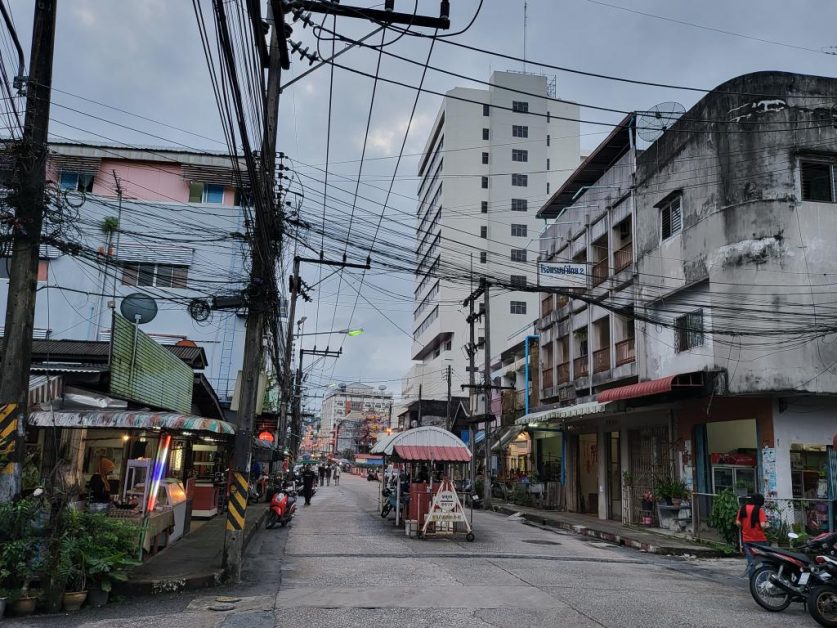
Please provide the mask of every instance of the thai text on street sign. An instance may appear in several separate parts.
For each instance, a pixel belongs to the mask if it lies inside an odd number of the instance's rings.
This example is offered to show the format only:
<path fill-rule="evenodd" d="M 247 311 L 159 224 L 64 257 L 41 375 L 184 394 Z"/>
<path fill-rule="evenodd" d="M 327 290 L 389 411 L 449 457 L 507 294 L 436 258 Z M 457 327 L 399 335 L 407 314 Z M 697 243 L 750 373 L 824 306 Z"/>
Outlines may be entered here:
<path fill-rule="evenodd" d="M 586 288 L 588 285 L 588 268 L 587 264 L 581 263 L 561 263 L 537 261 L 537 280 L 539 286 L 547 287 L 568 288 L 581 287 Z"/>
<path fill-rule="evenodd" d="M 452 481 L 448 480 L 443 480 L 438 490 L 434 496 L 428 513 L 426 516 L 422 529 L 423 534 L 427 534 L 427 529 L 430 523 L 451 525 L 455 523 L 463 523 L 467 525 L 467 519 L 463 508 L 459 499 Z"/>

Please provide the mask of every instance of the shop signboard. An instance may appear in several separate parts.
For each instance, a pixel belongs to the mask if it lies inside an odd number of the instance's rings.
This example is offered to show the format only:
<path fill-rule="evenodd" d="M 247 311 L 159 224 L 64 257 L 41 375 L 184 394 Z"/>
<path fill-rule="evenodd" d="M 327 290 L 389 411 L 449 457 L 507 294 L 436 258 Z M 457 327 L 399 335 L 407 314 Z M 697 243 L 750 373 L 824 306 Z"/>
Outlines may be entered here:
<path fill-rule="evenodd" d="M 775 448 L 766 448 L 762 448 L 762 484 L 765 496 L 769 500 L 778 498 L 776 465 L 776 452 Z"/>
<path fill-rule="evenodd" d="M 553 262 L 537 261 L 537 277 L 538 285 L 543 287 L 566 288 L 586 288 L 588 285 L 588 268 L 587 264 L 581 263 L 559 263 Z"/>
<path fill-rule="evenodd" d="M 191 413 L 194 375 L 193 370 L 167 349 L 156 342 L 121 315 L 113 313 L 113 331 L 111 337 L 111 377 L 110 392 L 117 397 L 186 414 Z"/>

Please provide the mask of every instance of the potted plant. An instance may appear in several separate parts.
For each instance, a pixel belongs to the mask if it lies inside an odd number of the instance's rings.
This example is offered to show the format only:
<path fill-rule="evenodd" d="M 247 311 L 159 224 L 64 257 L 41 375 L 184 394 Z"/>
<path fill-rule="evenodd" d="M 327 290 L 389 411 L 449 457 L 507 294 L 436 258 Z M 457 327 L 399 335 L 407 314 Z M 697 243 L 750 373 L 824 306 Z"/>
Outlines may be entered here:
<path fill-rule="evenodd" d="M 666 504 L 671 504 L 673 495 L 673 481 L 669 478 L 658 478 L 656 484 L 657 484 L 655 494 L 658 500 Z"/>
<path fill-rule="evenodd" d="M 4 542 L 0 551 L 0 575 L 3 583 L 7 588 L 6 599 L 12 613 L 18 616 L 26 616 L 34 612 L 37 596 L 31 593 L 30 588 L 32 581 L 37 577 L 41 559 L 41 554 L 32 538 L 24 538 Z"/>
<path fill-rule="evenodd" d="M 680 507 L 682 500 L 688 498 L 689 493 L 685 484 L 682 480 L 672 480 L 670 484 L 671 500 L 673 506 Z"/>
<path fill-rule="evenodd" d="M 0 620 L 4 615 L 7 602 L 10 593 L 3 589 L 0 588 Z"/>
<path fill-rule="evenodd" d="M 65 581 L 65 589 L 63 595 L 63 607 L 65 611 L 71 612 L 78 611 L 87 598 L 86 579 L 87 570 L 84 539 L 76 530 L 70 529 L 60 538 L 58 571 L 60 576 Z"/>
<path fill-rule="evenodd" d="M 120 553 L 112 553 L 105 555 L 91 556 L 87 565 L 89 581 L 88 598 L 89 606 L 100 607 L 107 604 L 114 582 L 123 582 L 127 580 L 127 568 L 141 564 L 140 562 L 133 559 L 128 554 Z"/>
<path fill-rule="evenodd" d="M 142 563 L 133 559 L 139 541 L 136 527 L 119 520 L 96 514 L 85 513 L 85 526 L 89 529 L 96 530 L 96 540 L 88 547 L 86 564 L 88 584 L 88 602 L 91 606 L 98 607 L 106 604 L 114 583 L 127 581 L 127 569 Z"/>

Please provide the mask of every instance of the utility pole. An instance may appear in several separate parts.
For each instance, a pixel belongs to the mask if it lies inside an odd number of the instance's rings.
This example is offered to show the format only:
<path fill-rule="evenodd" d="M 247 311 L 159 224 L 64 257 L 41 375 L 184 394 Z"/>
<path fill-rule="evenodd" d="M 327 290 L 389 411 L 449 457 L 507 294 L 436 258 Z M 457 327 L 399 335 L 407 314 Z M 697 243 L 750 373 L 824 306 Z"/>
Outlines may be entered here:
<path fill-rule="evenodd" d="M 472 490 L 475 490 L 476 466 L 476 434 L 475 423 L 473 420 L 474 409 L 476 405 L 474 393 L 475 388 L 475 357 L 476 353 L 475 336 L 475 323 L 474 300 L 469 298 L 469 313 L 468 320 L 470 328 L 470 339 L 468 348 L 469 364 L 469 404 L 470 408 L 469 427 L 469 444 L 472 450 L 472 454 L 470 464 L 470 473 L 472 484 Z"/>
<path fill-rule="evenodd" d="M 282 392 L 280 404 L 280 412 L 279 427 L 280 435 L 279 440 L 280 446 L 284 447 L 287 443 L 288 427 L 287 421 L 292 388 L 291 381 L 291 370 L 293 335 L 293 324 L 295 317 L 297 298 L 301 287 L 300 272 L 300 257 L 295 256 L 293 266 L 293 272 L 289 280 L 290 300 L 288 315 L 287 333 L 284 350 L 284 370 L 281 381 L 282 387 Z"/>
<path fill-rule="evenodd" d="M 452 429 L 451 418 L 451 365 L 447 365 L 446 369 L 447 389 L 446 421 L 446 429 L 450 431 Z"/>
<path fill-rule="evenodd" d="M 256 200 L 253 235 L 249 298 L 236 433 L 233 461 L 234 473 L 231 481 L 223 553 L 224 576 L 227 581 L 240 582 L 249 483 L 249 476 L 253 434 L 253 425 L 258 403 L 259 378 L 262 365 L 262 342 L 266 317 L 265 304 L 269 301 L 265 297 L 265 288 L 269 288 L 274 271 L 274 257 L 265 233 L 269 232 L 274 216 L 265 214 L 273 211 L 276 149 L 276 131 L 278 124 L 279 89 L 281 70 L 288 67 L 284 18 L 280 8 L 274 15 L 270 46 L 267 83 L 269 90 L 265 105 L 265 121 L 262 142 L 261 178 L 250 183 L 255 187 L 254 193 L 263 197 Z M 223 15 L 223 2 L 215 0 L 216 9 Z M 273 3 L 274 8 L 281 3 Z"/>
<path fill-rule="evenodd" d="M 4 459 L 0 461 L 0 502 L 9 501 L 20 494 L 23 456 L 22 442 L 28 405 L 28 393 L 36 297 L 38 257 L 46 202 L 45 187 L 48 131 L 57 7 L 57 0 L 40 0 L 35 3 L 29 75 L 23 137 L 16 150 L 15 179 L 15 215 L 12 233 L 12 255 L 9 265 L 9 282 L 5 323 L 5 345 L 0 366 L 0 453 Z"/>
<path fill-rule="evenodd" d="M 301 408 L 303 373 L 303 356 L 306 354 L 321 357 L 332 357 L 336 358 L 342 356 L 342 348 L 337 351 L 331 351 L 328 347 L 324 350 L 313 349 L 307 350 L 300 347 L 299 354 L 299 361 L 295 379 L 295 393 L 293 398 L 292 423 L 289 438 L 291 445 L 289 448 L 292 460 L 296 460 L 298 452 L 299 442 L 299 438 L 301 430 Z"/>
<path fill-rule="evenodd" d="M 485 463 L 484 502 L 486 509 L 491 507 L 491 475 L 490 471 L 491 449 L 491 436 L 490 431 L 492 420 L 490 409 L 492 390 L 490 340 L 489 286 L 487 281 L 482 279 L 484 309 L 484 341 L 483 345 L 484 357 L 485 420 Z"/>
<path fill-rule="evenodd" d="M 419 389 L 418 404 L 418 408 L 417 427 L 422 427 L 422 400 L 423 386 L 420 382 Z"/>

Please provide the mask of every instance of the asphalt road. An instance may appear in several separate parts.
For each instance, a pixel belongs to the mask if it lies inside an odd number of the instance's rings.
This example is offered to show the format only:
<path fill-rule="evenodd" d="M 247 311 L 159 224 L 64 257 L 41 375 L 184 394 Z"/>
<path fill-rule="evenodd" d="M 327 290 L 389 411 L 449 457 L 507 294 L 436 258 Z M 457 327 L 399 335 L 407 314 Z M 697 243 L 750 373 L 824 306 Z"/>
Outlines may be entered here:
<path fill-rule="evenodd" d="M 411 539 L 376 513 L 376 484 L 344 474 L 341 485 L 321 488 L 310 507 L 302 508 L 290 528 L 260 531 L 249 548 L 243 582 L 239 586 L 125 602 L 73 615 L 6 623 L 10 626 L 72 626 L 125 628 L 138 626 L 175 627 L 271 628 L 275 626 L 329 627 L 364 626 L 384 627 L 557 626 L 661 627 L 682 626 L 756 626 L 760 628 L 816 625 L 799 604 L 778 615 L 762 611 L 748 595 L 742 560 L 688 560 L 650 555 L 566 533 L 540 529 L 499 514 L 476 512 L 474 516 L 476 539 L 472 544 L 462 539 Z M 217 599 L 223 595 L 239 601 L 223 606 Z"/>

